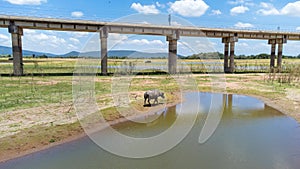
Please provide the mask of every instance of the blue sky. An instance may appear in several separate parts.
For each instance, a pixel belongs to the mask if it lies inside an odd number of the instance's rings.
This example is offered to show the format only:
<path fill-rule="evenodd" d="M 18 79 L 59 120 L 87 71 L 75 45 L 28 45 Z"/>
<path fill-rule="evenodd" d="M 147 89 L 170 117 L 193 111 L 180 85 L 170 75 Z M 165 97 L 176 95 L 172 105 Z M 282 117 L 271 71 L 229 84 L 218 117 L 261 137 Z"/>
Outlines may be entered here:
<path fill-rule="evenodd" d="M 207 27 L 229 28 L 263 30 L 275 30 L 300 32 L 300 1 L 274 0 L 267 0 L 263 1 L 253 0 L 156 0 L 118 0 L 98 0 L 96 1 L 82 0 L 0 0 L 0 14 L 11 15 L 58 18 L 77 19 L 105 21 L 122 21 L 126 18 L 132 18 L 132 14 L 160 14 L 163 21 L 167 23 L 167 14 L 171 14 L 173 18 L 182 18 L 184 21 L 174 19 L 172 25 L 182 25 L 191 24 L 196 26 Z M 93 37 L 100 37 L 97 33 L 64 32 L 56 31 L 24 30 L 23 43 L 23 49 L 60 54 L 66 53 L 70 51 L 79 51 L 86 50 L 86 46 Z M 109 49 L 120 49 L 163 52 L 166 51 L 168 46 L 165 37 L 155 36 L 126 35 L 114 34 L 110 34 L 109 39 Z M 184 41 L 193 41 L 193 48 L 197 48 L 197 52 L 216 51 L 223 52 L 223 45 L 220 39 L 207 39 L 203 40 L 191 39 L 187 40 L 182 38 L 179 44 L 178 53 L 186 55 L 194 53 L 186 46 L 192 45 Z M 236 54 L 247 54 L 270 53 L 270 47 L 265 40 L 244 40 L 240 39 L 236 46 Z M 289 41 L 284 46 L 284 55 L 296 55 L 300 54 L 300 42 L 296 41 Z M 11 46 L 10 37 L 6 28 L 0 28 L 0 45 L 7 46 Z M 204 43 L 209 44 L 205 50 L 200 47 Z M 153 24 L 150 20 L 145 19 L 144 23 Z M 95 45 L 93 49 L 97 50 L 99 45 Z M 97 43 L 98 38 L 94 38 L 96 42 Z"/>

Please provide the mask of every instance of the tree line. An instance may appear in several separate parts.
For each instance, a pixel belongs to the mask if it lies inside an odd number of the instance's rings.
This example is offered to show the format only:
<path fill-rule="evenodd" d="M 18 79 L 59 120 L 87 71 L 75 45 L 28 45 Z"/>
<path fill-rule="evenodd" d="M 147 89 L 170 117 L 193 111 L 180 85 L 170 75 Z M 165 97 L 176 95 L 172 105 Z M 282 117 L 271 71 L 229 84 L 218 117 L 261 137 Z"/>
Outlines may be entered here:
<path fill-rule="evenodd" d="M 224 54 L 219 52 L 207 52 L 209 53 L 204 53 L 194 54 L 186 57 L 182 57 L 182 59 L 212 59 L 217 58 L 224 59 Z M 270 59 L 270 54 L 262 53 L 261 54 L 253 55 L 235 55 L 234 59 Z M 300 59 L 300 54 L 297 56 L 293 56 L 283 55 L 282 58 L 296 58 Z"/>
<path fill-rule="evenodd" d="M 219 52 L 209 52 L 207 53 L 203 53 L 195 54 L 187 56 L 177 56 L 181 59 L 224 59 L 224 54 Z M 261 54 L 253 55 L 235 55 L 234 59 L 270 59 L 270 54 L 262 53 Z M 37 55 L 25 56 L 23 57 L 40 58 L 78 58 L 78 56 L 63 56 L 65 57 L 59 56 L 48 56 L 44 54 L 42 55 Z M 300 54 L 296 56 L 292 56 L 284 55 L 281 57 L 284 59 L 296 59 L 294 58 L 300 59 Z M 114 59 L 125 59 L 129 57 L 124 56 L 109 56 L 109 58 Z M 146 58 L 149 59 L 164 59 L 167 57 L 152 57 L 150 58 Z M 0 57 L 6 57 L 11 58 L 13 57 L 9 54 L 10 55 L 0 55 Z M 145 59 L 145 58 L 141 56 L 140 58 L 133 58 L 136 59 Z M 95 58 L 93 57 L 92 57 L 90 58 Z"/>

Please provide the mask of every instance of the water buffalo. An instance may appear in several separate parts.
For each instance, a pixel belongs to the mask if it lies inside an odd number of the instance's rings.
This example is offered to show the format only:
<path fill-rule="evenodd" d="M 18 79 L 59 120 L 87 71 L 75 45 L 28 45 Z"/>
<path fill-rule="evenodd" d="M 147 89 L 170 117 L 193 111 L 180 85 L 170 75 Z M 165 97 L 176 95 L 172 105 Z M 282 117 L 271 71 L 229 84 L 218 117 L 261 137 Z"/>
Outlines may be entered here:
<path fill-rule="evenodd" d="M 144 95 L 144 105 L 146 104 L 146 100 L 148 99 L 148 103 L 150 104 L 150 100 L 153 99 L 154 99 L 154 104 L 157 103 L 158 103 L 158 97 L 166 98 L 164 97 L 164 93 L 156 89 L 154 90 L 150 90 L 145 92 Z"/>

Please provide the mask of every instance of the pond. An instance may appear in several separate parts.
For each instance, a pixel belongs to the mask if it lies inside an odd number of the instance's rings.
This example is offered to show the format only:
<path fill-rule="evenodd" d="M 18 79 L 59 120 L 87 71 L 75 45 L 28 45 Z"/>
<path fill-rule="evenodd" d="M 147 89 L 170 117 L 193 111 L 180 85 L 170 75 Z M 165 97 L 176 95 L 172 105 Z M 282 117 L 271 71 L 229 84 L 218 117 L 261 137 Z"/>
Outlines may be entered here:
<path fill-rule="evenodd" d="M 8 161 L 0 164 L 0 169 L 130 169 L 137 168 L 156 169 L 160 168 L 167 169 L 181 169 L 185 168 L 194 169 L 235 169 L 297 169 L 300 167 L 300 132 L 299 124 L 294 120 L 284 115 L 280 112 L 254 98 L 240 95 L 222 95 L 226 100 L 225 109 L 221 121 L 213 135 L 203 144 L 198 143 L 199 134 L 204 125 L 210 106 L 212 96 L 222 94 L 200 93 L 188 93 L 183 104 L 190 104 L 196 101 L 192 98 L 199 94 L 201 99 L 200 104 L 201 108 L 193 127 L 186 137 L 176 146 L 170 150 L 162 154 L 153 157 L 138 159 L 126 158 L 112 154 L 102 149 L 98 146 L 90 139 L 86 137 L 42 151 L 19 158 Z M 179 105 L 167 108 L 151 125 L 129 122 L 124 122 L 115 126 L 115 129 L 124 134 L 139 137 L 156 135 L 165 130 L 175 121 L 178 116 L 179 111 Z"/>

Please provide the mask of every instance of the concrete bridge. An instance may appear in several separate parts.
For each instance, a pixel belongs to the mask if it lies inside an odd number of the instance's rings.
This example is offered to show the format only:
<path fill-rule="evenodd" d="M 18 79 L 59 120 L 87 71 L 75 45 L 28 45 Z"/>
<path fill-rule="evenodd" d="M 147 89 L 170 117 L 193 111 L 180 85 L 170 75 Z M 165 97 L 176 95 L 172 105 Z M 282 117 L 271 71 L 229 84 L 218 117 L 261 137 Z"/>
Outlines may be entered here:
<path fill-rule="evenodd" d="M 177 42 L 181 36 L 217 38 L 221 38 L 224 45 L 224 72 L 234 72 L 234 59 L 235 43 L 240 39 L 253 39 L 268 40 L 268 42 L 271 46 L 271 52 L 270 67 L 275 67 L 276 50 L 276 46 L 278 46 L 277 55 L 277 67 L 281 69 L 282 61 L 282 54 L 283 44 L 287 42 L 287 40 L 300 40 L 300 33 L 290 32 L 260 31 L 248 30 L 226 29 L 195 27 L 171 26 L 166 26 L 143 24 L 116 23 L 112 22 L 103 22 L 79 20 L 51 19 L 53 18 L 40 18 L 16 16 L 12 16 L 0 15 L 0 27 L 8 28 L 9 33 L 11 33 L 13 56 L 14 75 L 18 76 L 23 75 L 22 44 L 23 29 L 32 29 L 49 30 L 68 31 L 99 32 L 101 41 L 101 71 L 105 76 L 107 73 L 107 39 L 110 33 L 130 34 L 155 35 L 165 36 L 169 44 L 168 71 L 173 74 L 176 73 L 177 57 Z"/>

